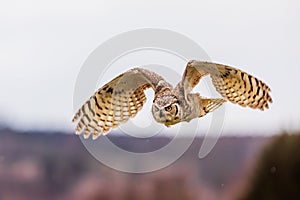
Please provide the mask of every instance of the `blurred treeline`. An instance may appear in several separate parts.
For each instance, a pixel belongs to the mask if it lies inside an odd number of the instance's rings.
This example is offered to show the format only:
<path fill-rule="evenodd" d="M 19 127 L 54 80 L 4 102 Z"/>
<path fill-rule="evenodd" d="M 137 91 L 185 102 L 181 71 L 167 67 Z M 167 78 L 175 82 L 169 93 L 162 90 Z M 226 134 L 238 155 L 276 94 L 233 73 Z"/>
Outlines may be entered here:
<path fill-rule="evenodd" d="M 197 138 L 186 153 L 177 161 L 167 168 L 155 172 L 144 174 L 129 174 L 116 171 L 104 166 L 91 156 L 84 147 L 79 138 L 72 134 L 34 132 L 20 133 L 8 129 L 0 130 L 0 200 L 33 200 L 37 199 L 50 200 L 83 200 L 172 200 L 190 199 L 211 200 L 285 199 L 300 199 L 298 191 L 300 179 L 300 138 L 299 134 L 277 136 L 272 138 L 260 137 L 225 137 L 220 139 L 211 153 L 204 159 L 198 159 L 198 152 L 202 142 L 202 138 Z M 136 139 L 128 137 L 115 137 L 111 134 L 110 139 L 125 149 L 130 149 L 131 151 L 144 152 L 152 148 L 159 148 L 167 143 L 172 139 L 168 138 Z"/>
<path fill-rule="evenodd" d="M 265 147 L 258 159 L 257 164 L 254 169 L 247 188 L 245 193 L 241 199 L 242 200 L 251 200 L 255 199 L 272 200 L 281 200 L 288 199 L 293 200 L 300 199 L 300 133 L 291 134 L 285 133 L 281 135 L 276 137 L 275 137 L 271 143 Z"/>

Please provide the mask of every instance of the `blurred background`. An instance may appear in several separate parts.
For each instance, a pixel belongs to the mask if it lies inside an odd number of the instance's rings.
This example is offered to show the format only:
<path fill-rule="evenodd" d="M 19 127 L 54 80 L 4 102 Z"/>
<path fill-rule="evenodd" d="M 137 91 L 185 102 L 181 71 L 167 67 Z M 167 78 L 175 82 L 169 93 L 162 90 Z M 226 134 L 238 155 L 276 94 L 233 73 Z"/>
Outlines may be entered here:
<path fill-rule="evenodd" d="M 106 200 L 115 199 L 196 199 L 205 200 L 226 199 L 230 200 L 267 199 L 300 199 L 300 131 L 300 115 L 297 107 L 300 97 L 297 91 L 300 60 L 299 54 L 300 50 L 300 1 L 295 0 L 239 1 L 235 0 L 179 1 L 175 0 L 143 2 L 135 0 L 121 1 L 117 0 L 107 1 L 56 1 L 17 0 L 0 2 L 0 132 L 0 200 L 66 199 Z M 73 92 L 77 76 L 82 65 L 92 51 L 102 43 L 115 35 L 135 29 L 148 27 L 172 30 L 187 36 L 203 47 L 212 61 L 238 67 L 260 78 L 271 87 L 274 102 L 269 110 L 262 112 L 226 104 L 226 114 L 221 138 L 211 152 L 203 160 L 197 157 L 206 130 L 200 128 L 192 145 L 182 157 L 170 166 L 161 170 L 146 174 L 129 174 L 116 171 L 103 165 L 90 155 L 74 132 L 74 125 L 70 122 L 76 108 L 73 108 Z M 142 149 L 146 139 L 129 137 L 116 130 L 107 136 L 125 149 Z M 171 138 L 154 136 L 151 140 L 153 145 L 160 146 L 169 142 Z M 121 70 L 117 69 L 108 73 L 104 79 L 109 80 L 119 74 Z M 184 70 L 184 63 L 179 63 L 175 68 Z M 206 124 L 204 119 L 199 123 Z"/>

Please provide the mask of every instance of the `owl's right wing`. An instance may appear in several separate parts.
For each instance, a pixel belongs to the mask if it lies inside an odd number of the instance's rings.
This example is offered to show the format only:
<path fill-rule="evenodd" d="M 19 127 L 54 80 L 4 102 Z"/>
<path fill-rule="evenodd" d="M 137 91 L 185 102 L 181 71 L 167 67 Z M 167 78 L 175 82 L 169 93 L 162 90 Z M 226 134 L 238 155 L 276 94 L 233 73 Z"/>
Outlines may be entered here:
<path fill-rule="evenodd" d="M 267 85 L 260 80 L 253 76 L 236 68 L 230 66 L 208 62 L 205 62 L 193 60 L 188 62 L 187 66 L 185 70 L 181 84 L 183 84 L 185 94 L 192 92 L 191 91 L 199 82 L 202 77 L 209 74 L 217 91 L 227 100 L 233 103 L 236 103 L 242 106 L 248 106 L 255 109 L 256 108 L 263 110 L 269 107 L 268 103 L 272 103 L 272 99 L 269 93 L 270 89 Z"/>
<path fill-rule="evenodd" d="M 84 138 L 88 138 L 92 132 L 92 138 L 95 139 L 101 134 L 105 134 L 109 132 L 111 128 L 115 128 L 121 124 L 126 122 L 140 111 L 146 100 L 144 92 L 147 88 L 151 88 L 155 90 L 159 82 L 164 79 L 159 75 L 149 70 L 138 68 L 134 68 L 120 75 L 112 80 L 96 91 L 93 96 L 91 96 L 87 102 L 85 102 L 75 115 L 72 122 L 79 120 L 76 129 L 76 134 L 84 133 Z"/>

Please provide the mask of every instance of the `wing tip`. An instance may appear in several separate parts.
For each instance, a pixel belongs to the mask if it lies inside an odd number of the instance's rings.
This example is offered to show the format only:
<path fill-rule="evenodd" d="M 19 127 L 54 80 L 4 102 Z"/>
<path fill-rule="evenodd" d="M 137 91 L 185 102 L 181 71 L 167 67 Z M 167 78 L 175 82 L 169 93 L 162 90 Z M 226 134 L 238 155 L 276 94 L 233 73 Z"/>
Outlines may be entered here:
<path fill-rule="evenodd" d="M 71 121 L 73 122 L 71 123 L 73 123 L 79 119 L 82 114 L 82 108 L 84 105 L 82 107 L 78 109 L 78 110 L 74 115 Z"/>
<path fill-rule="evenodd" d="M 95 132 L 92 134 L 92 140 L 96 140 L 97 138 L 101 136 L 101 133 Z"/>
<path fill-rule="evenodd" d="M 78 120 L 78 116 L 74 115 L 74 116 L 71 121 L 73 123 Z"/>

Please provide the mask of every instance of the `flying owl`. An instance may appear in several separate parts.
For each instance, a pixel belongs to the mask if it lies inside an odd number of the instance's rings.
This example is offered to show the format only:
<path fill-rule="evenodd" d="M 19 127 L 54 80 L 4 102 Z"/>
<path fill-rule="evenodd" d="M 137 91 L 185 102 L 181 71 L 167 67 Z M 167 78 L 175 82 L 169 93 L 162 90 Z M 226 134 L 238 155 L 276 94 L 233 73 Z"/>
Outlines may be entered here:
<path fill-rule="evenodd" d="M 158 123 L 162 123 L 168 127 L 183 121 L 188 122 L 195 118 L 202 117 L 211 112 L 227 101 L 246 107 L 263 110 L 269 107 L 268 103 L 272 103 L 272 99 L 269 93 L 270 89 L 266 84 L 245 72 L 229 66 L 214 63 L 192 60 L 188 62 L 181 81 L 174 87 L 170 84 L 162 77 L 154 72 L 140 68 L 131 69 L 113 79 L 95 92 L 82 106 L 75 115 L 72 121 L 79 121 L 76 128 L 76 134 L 83 132 L 84 138 L 88 138 L 91 133 L 94 140 L 101 134 L 105 135 L 113 128 L 117 127 L 122 123 L 126 122 L 137 114 L 142 108 L 146 100 L 144 91 L 149 88 L 154 89 L 155 95 L 152 106 L 152 114 L 154 118 Z M 206 75 L 210 75 L 214 86 L 223 98 L 207 98 L 203 97 L 198 93 L 192 93 L 193 88 L 199 83 L 200 79 Z"/>

